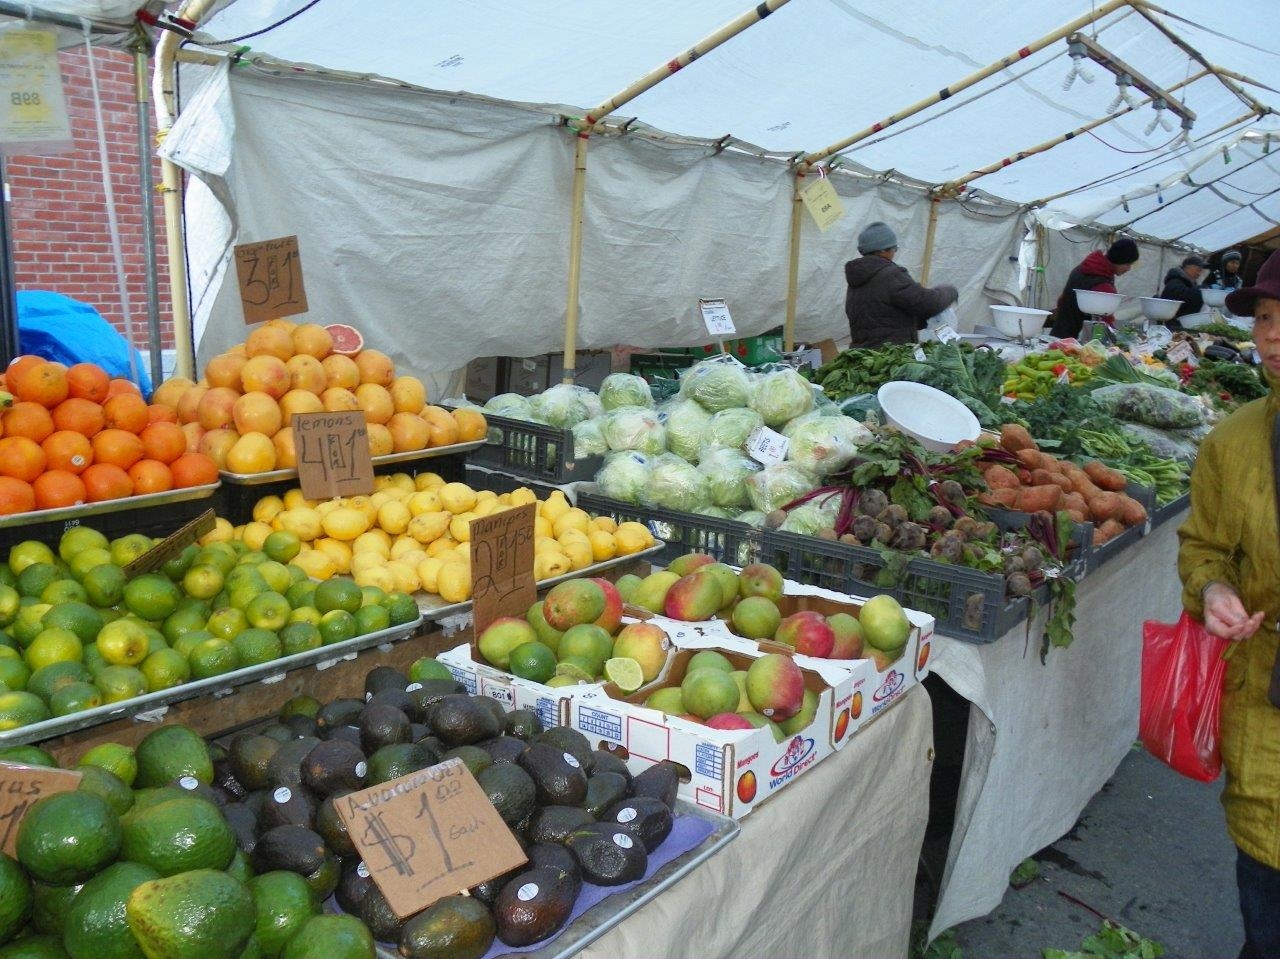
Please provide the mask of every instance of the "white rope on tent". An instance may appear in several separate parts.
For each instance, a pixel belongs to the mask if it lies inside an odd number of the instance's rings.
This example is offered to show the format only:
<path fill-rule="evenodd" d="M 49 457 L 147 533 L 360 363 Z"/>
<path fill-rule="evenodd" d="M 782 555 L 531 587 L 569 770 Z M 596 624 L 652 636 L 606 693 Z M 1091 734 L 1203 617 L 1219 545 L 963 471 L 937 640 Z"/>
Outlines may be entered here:
<path fill-rule="evenodd" d="M 91 40 L 91 29 L 89 21 L 82 18 L 81 22 L 83 30 L 94 106 L 100 165 L 118 290 L 127 338 L 126 349 L 129 365 L 130 380 L 141 388 L 134 342 L 134 328 L 132 311 L 127 286 L 119 225 L 116 209 L 114 191 L 111 179 L 102 105 L 95 64 L 95 57 Z"/>

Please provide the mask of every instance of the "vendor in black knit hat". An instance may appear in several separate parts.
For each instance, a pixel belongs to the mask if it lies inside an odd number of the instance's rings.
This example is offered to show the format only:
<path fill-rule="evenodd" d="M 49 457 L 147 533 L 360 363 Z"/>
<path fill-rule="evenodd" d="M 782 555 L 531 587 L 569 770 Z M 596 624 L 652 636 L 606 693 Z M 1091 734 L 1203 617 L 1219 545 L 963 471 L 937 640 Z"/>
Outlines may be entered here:
<path fill-rule="evenodd" d="M 1069 275 L 1052 317 L 1051 334 L 1058 338 L 1078 337 L 1088 315 L 1079 309 L 1074 290 L 1079 289 L 1116 294 L 1115 278 L 1128 272 L 1139 259 L 1138 245 L 1130 238 L 1121 238 L 1112 243 L 1105 253 L 1094 250 Z M 1105 322 L 1113 324 L 1114 318 L 1106 315 Z"/>
<path fill-rule="evenodd" d="M 914 343 L 929 319 L 956 303 L 959 294 L 954 286 L 945 285 L 929 288 L 914 281 L 905 268 L 893 262 L 899 245 L 896 234 L 886 223 L 876 221 L 864 228 L 856 239 L 860 257 L 844 264 L 847 283 L 846 310 L 851 332 L 851 348 L 878 348 L 889 343 Z"/>
<path fill-rule="evenodd" d="M 1242 256 L 1240 252 L 1235 250 L 1229 250 L 1222 254 L 1218 267 L 1210 272 L 1201 285 L 1206 288 L 1236 290 L 1243 286 L 1243 278 L 1241 274 Z"/>

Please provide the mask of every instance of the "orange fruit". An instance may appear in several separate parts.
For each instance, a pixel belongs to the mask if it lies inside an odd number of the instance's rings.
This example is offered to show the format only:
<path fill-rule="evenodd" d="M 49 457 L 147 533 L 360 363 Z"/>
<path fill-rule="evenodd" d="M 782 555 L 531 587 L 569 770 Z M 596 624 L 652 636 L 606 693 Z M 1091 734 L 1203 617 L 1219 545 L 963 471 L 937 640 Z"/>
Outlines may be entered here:
<path fill-rule="evenodd" d="M 292 321 L 282 317 L 277 317 L 264 322 L 263 326 L 267 328 L 280 329 L 291 334 L 298 324 Z"/>
<path fill-rule="evenodd" d="M 371 456 L 379 456 L 391 454 L 395 451 L 394 439 L 388 427 L 382 424 L 367 424 L 367 435 Z"/>
<path fill-rule="evenodd" d="M 189 453 L 198 451 L 199 442 L 206 432 L 198 423 L 190 423 L 180 426 L 186 438 L 186 448 L 185 452 Z"/>
<path fill-rule="evenodd" d="M 159 422 L 177 424 L 177 415 L 175 409 L 168 406 L 153 403 L 148 406 L 148 425 Z"/>
<path fill-rule="evenodd" d="M 458 427 L 458 442 L 471 442 L 487 439 L 487 422 L 482 414 L 472 409 L 460 408 L 453 411 L 452 415 Z"/>
<path fill-rule="evenodd" d="M 37 443 L 41 442 L 54 431 L 54 421 L 48 409 L 38 403 L 30 401 L 22 401 L 15 404 L 3 413 L 3 431 L 5 436 L 25 437 Z"/>
<path fill-rule="evenodd" d="M 205 378 L 211 387 L 226 387 L 239 390 L 242 369 L 247 360 L 246 356 L 224 353 L 211 359 L 205 369 Z"/>
<path fill-rule="evenodd" d="M 43 472 L 32 484 L 36 509 L 47 509 L 72 506 L 85 503 L 87 495 L 85 484 L 76 473 L 56 469 Z"/>
<path fill-rule="evenodd" d="M 295 468 L 297 464 L 297 457 L 294 433 L 292 429 L 286 426 L 277 431 L 272 438 L 276 453 L 276 468 Z"/>
<path fill-rule="evenodd" d="M 385 354 L 375 349 L 363 349 L 353 358 L 359 372 L 361 383 L 373 383 L 385 387 L 390 386 L 395 377 L 394 362 Z"/>
<path fill-rule="evenodd" d="M 436 406 L 425 406 L 420 413 L 421 417 L 428 425 L 430 432 L 430 446 L 434 447 L 452 445 L 459 441 L 459 430 L 458 423 L 448 411 Z"/>
<path fill-rule="evenodd" d="M 127 472 L 133 486 L 135 495 L 168 491 L 174 487 L 174 480 L 169 466 L 157 460 L 144 458 L 131 466 Z"/>
<path fill-rule="evenodd" d="M 211 458 L 215 463 L 218 469 L 226 468 L 226 454 L 239 438 L 239 434 L 233 429 L 229 428 L 220 428 L 206 432 L 200 440 L 197 451 Z"/>
<path fill-rule="evenodd" d="M 310 356 L 321 361 L 331 353 L 333 345 L 333 339 L 330 333 L 323 327 L 317 324 L 305 323 L 295 327 L 291 334 L 294 354 Z"/>
<path fill-rule="evenodd" d="M 78 474 L 93 463 L 94 453 L 89 438 L 79 432 L 71 430 L 60 430 L 53 433 L 42 442 L 41 446 L 46 455 L 46 467 L 51 470 L 58 470 Z"/>
<path fill-rule="evenodd" d="M 67 368 L 61 364 L 49 361 L 24 366 L 15 372 L 11 366 L 6 375 L 7 390 L 19 400 L 35 402 L 49 409 L 61 403 L 68 396 Z"/>
<path fill-rule="evenodd" d="M 105 463 L 93 463 L 80 476 L 86 491 L 86 501 L 96 502 L 127 497 L 133 494 L 133 484 L 125 470 L 116 465 Z"/>
<path fill-rule="evenodd" d="M 245 342 L 245 354 L 250 358 L 262 355 L 269 355 L 284 361 L 290 358 L 294 353 L 293 341 L 290 330 L 269 323 L 252 330 Z"/>
<path fill-rule="evenodd" d="M 22 480 L 29 483 L 42 473 L 47 463 L 47 456 L 39 444 L 29 438 L 21 436 L 6 436 L 0 440 L 0 475 Z"/>
<path fill-rule="evenodd" d="M 174 423 L 158 422 L 147 426 L 139 436 L 143 444 L 145 458 L 168 464 L 186 452 L 187 437 L 182 428 Z"/>
<path fill-rule="evenodd" d="M 355 389 L 355 396 L 359 407 L 364 411 L 367 422 L 385 425 L 396 411 L 391 395 L 385 387 L 371 383 L 362 383 Z"/>
<path fill-rule="evenodd" d="M 111 378 L 108 389 L 108 398 L 118 395 L 132 393 L 140 396 L 141 392 L 140 388 L 127 378 L 121 377 Z"/>
<path fill-rule="evenodd" d="M 431 433 L 429 424 L 415 413 L 399 412 L 393 415 L 386 425 L 391 435 L 395 452 L 407 452 L 425 449 L 430 443 Z"/>
<path fill-rule="evenodd" d="M 357 397 L 349 390 L 336 387 L 332 387 L 325 390 L 320 398 L 326 411 L 333 412 L 356 410 L 360 408 Z"/>
<path fill-rule="evenodd" d="M 207 431 L 229 426 L 234 420 L 234 406 L 240 395 L 236 391 L 226 387 L 211 387 L 201 398 L 197 406 L 197 420 Z"/>
<path fill-rule="evenodd" d="M 241 436 L 227 453 L 226 468 L 232 472 L 247 474 L 266 472 L 276 468 L 276 450 L 271 438 L 264 434 L 255 432 L 250 432 Z"/>
<path fill-rule="evenodd" d="M 218 467 L 210 457 L 198 452 L 185 454 L 169 465 L 174 481 L 175 488 L 183 488 L 210 484 L 218 481 Z"/>
<path fill-rule="evenodd" d="M 52 423 L 55 429 L 61 431 L 71 430 L 79 433 L 86 437 L 91 437 L 101 430 L 105 424 L 105 415 L 103 407 L 96 402 L 85 398 L 69 397 L 52 410 Z"/>
<path fill-rule="evenodd" d="M 300 354 L 289 359 L 286 363 L 290 376 L 290 390 L 305 390 L 318 395 L 327 387 L 327 376 L 324 368 L 320 361 L 312 355 Z"/>
<path fill-rule="evenodd" d="M 197 385 L 186 389 L 181 396 L 177 404 L 178 421 L 183 424 L 198 422 L 198 404 L 210 387 Z"/>
<path fill-rule="evenodd" d="M 395 412 L 419 413 L 427 401 L 426 390 L 422 382 L 417 377 L 407 376 L 401 376 L 394 379 L 389 389 L 390 394 L 394 404 Z"/>
<path fill-rule="evenodd" d="M 347 356 L 338 354 L 332 354 L 322 359 L 322 366 L 325 370 L 328 388 L 336 387 L 350 390 L 355 388 L 361 382 L 360 371 L 354 360 Z"/>
<path fill-rule="evenodd" d="M 32 511 L 35 507 L 34 491 L 29 483 L 7 476 L 0 476 L 0 516 Z"/>
<path fill-rule="evenodd" d="M 88 400 L 99 404 L 107 400 L 110 381 L 110 375 L 96 364 L 86 362 L 73 365 L 67 370 L 66 377 L 69 397 Z"/>
<path fill-rule="evenodd" d="M 141 432 L 150 421 L 146 402 L 140 395 L 129 393 L 121 393 L 108 399 L 102 408 L 105 428 L 121 429 L 136 434 Z"/>
<path fill-rule="evenodd" d="M 305 390 L 291 390 L 280 399 L 278 404 L 284 426 L 288 425 L 293 415 L 297 413 L 324 412 L 324 405 L 317 395 Z"/>
<path fill-rule="evenodd" d="M 250 392 L 259 391 L 267 393 L 275 399 L 279 399 L 290 389 L 291 379 L 289 371 L 283 360 L 271 354 L 261 354 L 248 359 L 241 371 L 241 392 Z"/>
<path fill-rule="evenodd" d="M 107 428 L 95 435 L 92 440 L 94 455 L 94 464 L 104 464 L 115 465 L 125 471 L 144 456 L 144 448 L 142 440 L 133 433 L 123 429 Z"/>
<path fill-rule="evenodd" d="M 283 418 L 276 399 L 263 392 L 247 392 L 236 400 L 233 410 L 233 418 L 236 430 L 242 435 L 255 432 L 270 436 L 281 428 Z"/>
<path fill-rule="evenodd" d="M 11 386 L 22 376 L 27 369 L 41 363 L 46 362 L 45 358 L 32 354 L 25 354 L 13 359 L 5 370 L 4 375 L 7 389 L 11 390 Z"/>
<path fill-rule="evenodd" d="M 176 411 L 178 404 L 186 390 L 195 385 L 193 381 L 184 377 L 173 377 L 161 384 L 153 393 L 151 399 L 151 404 L 167 407 Z"/>

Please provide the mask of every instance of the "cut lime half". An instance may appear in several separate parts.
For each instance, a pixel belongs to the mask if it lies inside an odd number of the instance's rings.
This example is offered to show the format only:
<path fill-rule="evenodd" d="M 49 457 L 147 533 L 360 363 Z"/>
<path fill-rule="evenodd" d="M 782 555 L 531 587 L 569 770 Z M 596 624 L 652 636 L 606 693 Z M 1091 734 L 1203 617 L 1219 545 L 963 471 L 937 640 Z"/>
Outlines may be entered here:
<path fill-rule="evenodd" d="M 604 674 L 605 678 L 617 685 L 622 692 L 629 693 L 636 691 L 644 683 L 643 670 L 639 663 L 634 659 L 627 657 L 615 657 L 607 660 L 604 667 Z"/>
<path fill-rule="evenodd" d="M 596 680 L 590 669 L 591 663 L 581 657 L 569 657 L 557 663 L 555 675 L 566 677 L 580 683 L 592 683 Z"/>

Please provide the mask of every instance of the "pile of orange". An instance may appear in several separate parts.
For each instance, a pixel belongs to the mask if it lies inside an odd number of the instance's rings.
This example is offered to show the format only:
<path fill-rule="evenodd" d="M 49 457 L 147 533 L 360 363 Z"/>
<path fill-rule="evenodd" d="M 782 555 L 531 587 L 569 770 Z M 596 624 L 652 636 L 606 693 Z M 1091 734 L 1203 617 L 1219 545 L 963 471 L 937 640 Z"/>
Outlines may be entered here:
<path fill-rule="evenodd" d="M 0 415 L 0 515 L 77 505 L 216 482 L 218 468 L 208 456 L 188 449 L 187 439 L 170 408 L 146 402 L 133 382 L 113 377 L 94 363 L 81 363 L 69 367 L 30 354 L 16 358 L 3 374 L 3 387 L 14 400 Z"/>
<path fill-rule="evenodd" d="M 297 466 L 297 452 L 291 422 L 294 413 L 361 410 L 365 415 L 372 456 L 414 451 L 484 439 L 488 428 L 482 415 L 472 410 L 450 411 L 428 404 L 425 387 L 417 377 L 396 375 L 394 363 L 385 353 L 372 349 L 337 351 L 331 329 L 340 329 L 359 339 L 349 327 L 330 327 L 275 319 L 254 328 L 245 341 L 209 361 L 198 384 L 178 377 L 167 381 L 154 393 L 153 402 L 171 408 L 187 439 L 188 447 L 209 455 L 220 469 L 248 475 Z"/>

